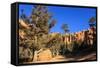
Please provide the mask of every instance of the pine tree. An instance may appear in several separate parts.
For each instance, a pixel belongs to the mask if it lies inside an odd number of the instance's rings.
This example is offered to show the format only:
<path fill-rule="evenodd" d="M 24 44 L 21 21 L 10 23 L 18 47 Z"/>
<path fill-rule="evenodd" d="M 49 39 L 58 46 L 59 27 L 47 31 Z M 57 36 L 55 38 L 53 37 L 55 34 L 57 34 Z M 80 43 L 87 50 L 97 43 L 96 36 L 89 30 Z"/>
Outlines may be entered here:
<path fill-rule="evenodd" d="M 51 14 L 48 12 L 47 7 L 40 5 L 34 5 L 30 16 L 28 17 L 24 14 L 24 10 L 22 10 L 22 14 L 20 18 L 22 19 L 24 24 L 27 25 L 28 29 L 27 28 L 23 28 L 23 27 L 20 23 L 19 26 L 20 26 L 19 30 L 19 34 L 23 36 L 20 36 L 19 41 L 19 49 L 21 49 L 21 47 L 26 48 L 27 54 L 29 50 L 30 52 L 29 53 L 34 55 L 34 51 L 39 50 L 46 47 L 46 45 L 49 40 L 48 35 L 50 28 L 51 28 L 54 26 L 54 21 L 55 23 L 54 19 L 52 22 L 51 19 Z M 20 52 L 20 57 L 18 58 L 21 58 L 21 56 L 23 53 L 24 52 L 21 50 L 19 51 L 22 51 L 22 52 Z M 53 25 L 49 28 L 49 27 L 52 23 Z M 25 34 L 20 34 L 23 32 Z M 50 25 L 49 22 L 49 21 L 51 21 Z M 22 37 L 24 38 L 21 38 Z M 31 52 L 33 53 L 30 53 Z M 30 60 L 30 57 L 29 58 Z"/>
<path fill-rule="evenodd" d="M 65 33 L 69 32 L 68 24 L 64 24 L 62 25 L 62 29 L 63 29 Z"/>

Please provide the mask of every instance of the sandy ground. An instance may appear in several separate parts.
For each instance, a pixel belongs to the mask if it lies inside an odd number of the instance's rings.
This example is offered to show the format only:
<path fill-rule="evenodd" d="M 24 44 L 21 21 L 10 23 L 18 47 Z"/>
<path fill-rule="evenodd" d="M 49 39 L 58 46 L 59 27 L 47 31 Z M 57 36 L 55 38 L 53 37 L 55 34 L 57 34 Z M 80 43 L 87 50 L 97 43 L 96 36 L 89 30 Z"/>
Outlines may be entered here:
<path fill-rule="evenodd" d="M 52 62 L 56 62 L 69 61 L 82 61 L 87 60 L 85 61 L 92 60 L 96 60 L 96 53 L 94 52 L 89 54 L 76 56 L 70 57 L 65 57 L 61 55 L 58 55 L 52 58 L 52 56 L 50 50 L 46 49 L 48 50 L 45 50 L 39 54 L 37 58 L 38 58 L 38 60 L 34 59 L 36 60 L 33 60 L 33 62 L 27 62 L 30 63 L 41 63 Z"/>

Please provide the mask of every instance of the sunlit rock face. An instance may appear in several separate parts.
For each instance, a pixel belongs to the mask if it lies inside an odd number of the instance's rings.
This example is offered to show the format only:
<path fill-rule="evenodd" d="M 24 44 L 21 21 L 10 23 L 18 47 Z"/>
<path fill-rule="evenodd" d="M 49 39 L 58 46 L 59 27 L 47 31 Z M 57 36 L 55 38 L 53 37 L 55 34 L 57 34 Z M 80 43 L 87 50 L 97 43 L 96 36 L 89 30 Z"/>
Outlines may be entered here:
<path fill-rule="evenodd" d="M 29 29 L 29 24 L 28 26 L 27 22 L 23 21 L 24 20 L 19 19 L 19 25 L 20 25 L 24 28 Z"/>
<path fill-rule="evenodd" d="M 93 31 L 90 27 L 90 29 L 78 32 L 77 32 L 73 35 L 70 34 L 65 36 L 64 38 L 64 42 L 69 44 L 73 42 L 74 41 L 78 42 L 76 43 L 81 43 L 85 41 L 89 44 L 91 44 L 92 46 L 93 42 L 93 38 L 94 40 L 96 36 L 95 36 L 93 36 L 93 33 L 96 35 L 96 31 L 95 30 Z M 91 42 L 88 42 L 89 41 Z"/>

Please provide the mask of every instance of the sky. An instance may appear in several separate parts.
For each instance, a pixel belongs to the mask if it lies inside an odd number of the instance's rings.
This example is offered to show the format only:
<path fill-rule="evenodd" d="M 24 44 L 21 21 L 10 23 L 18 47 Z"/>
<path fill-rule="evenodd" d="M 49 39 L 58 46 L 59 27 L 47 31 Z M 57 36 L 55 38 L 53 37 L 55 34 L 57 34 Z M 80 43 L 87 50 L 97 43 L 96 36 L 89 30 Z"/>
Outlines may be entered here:
<path fill-rule="evenodd" d="M 49 12 L 53 15 L 52 18 L 53 20 L 54 18 L 57 22 L 56 25 L 52 28 L 51 28 L 50 32 L 57 32 L 64 33 L 63 29 L 61 28 L 62 26 L 62 24 L 68 24 L 69 29 L 70 33 L 78 32 L 83 30 L 87 30 L 89 27 L 89 23 L 88 23 L 90 18 L 92 17 L 96 17 L 96 9 L 92 8 L 84 8 L 80 7 L 82 8 L 78 7 L 69 7 L 55 6 L 47 6 Z M 19 7 L 19 17 L 21 14 L 21 10 L 23 9 L 25 14 L 28 16 L 30 16 L 32 11 L 32 9 L 34 5 L 24 4 L 20 4 Z"/>

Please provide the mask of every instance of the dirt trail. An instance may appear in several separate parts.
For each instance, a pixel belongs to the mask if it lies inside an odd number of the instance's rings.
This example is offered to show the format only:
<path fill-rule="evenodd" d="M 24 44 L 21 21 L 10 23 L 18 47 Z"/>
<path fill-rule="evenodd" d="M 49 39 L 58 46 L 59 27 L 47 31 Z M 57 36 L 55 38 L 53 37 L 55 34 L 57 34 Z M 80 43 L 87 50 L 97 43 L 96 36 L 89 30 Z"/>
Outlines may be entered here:
<path fill-rule="evenodd" d="M 52 57 L 52 54 L 50 50 L 48 49 L 47 49 L 43 51 L 38 54 L 39 55 L 35 57 L 37 58 L 32 62 L 27 62 L 30 63 L 42 63 L 51 62 L 55 62 L 68 61 L 77 61 L 90 60 L 96 60 L 96 53 L 95 52 L 88 54 L 87 54 L 83 56 L 82 55 L 70 57 L 65 57 L 61 55 L 58 55 L 54 57 Z"/>

